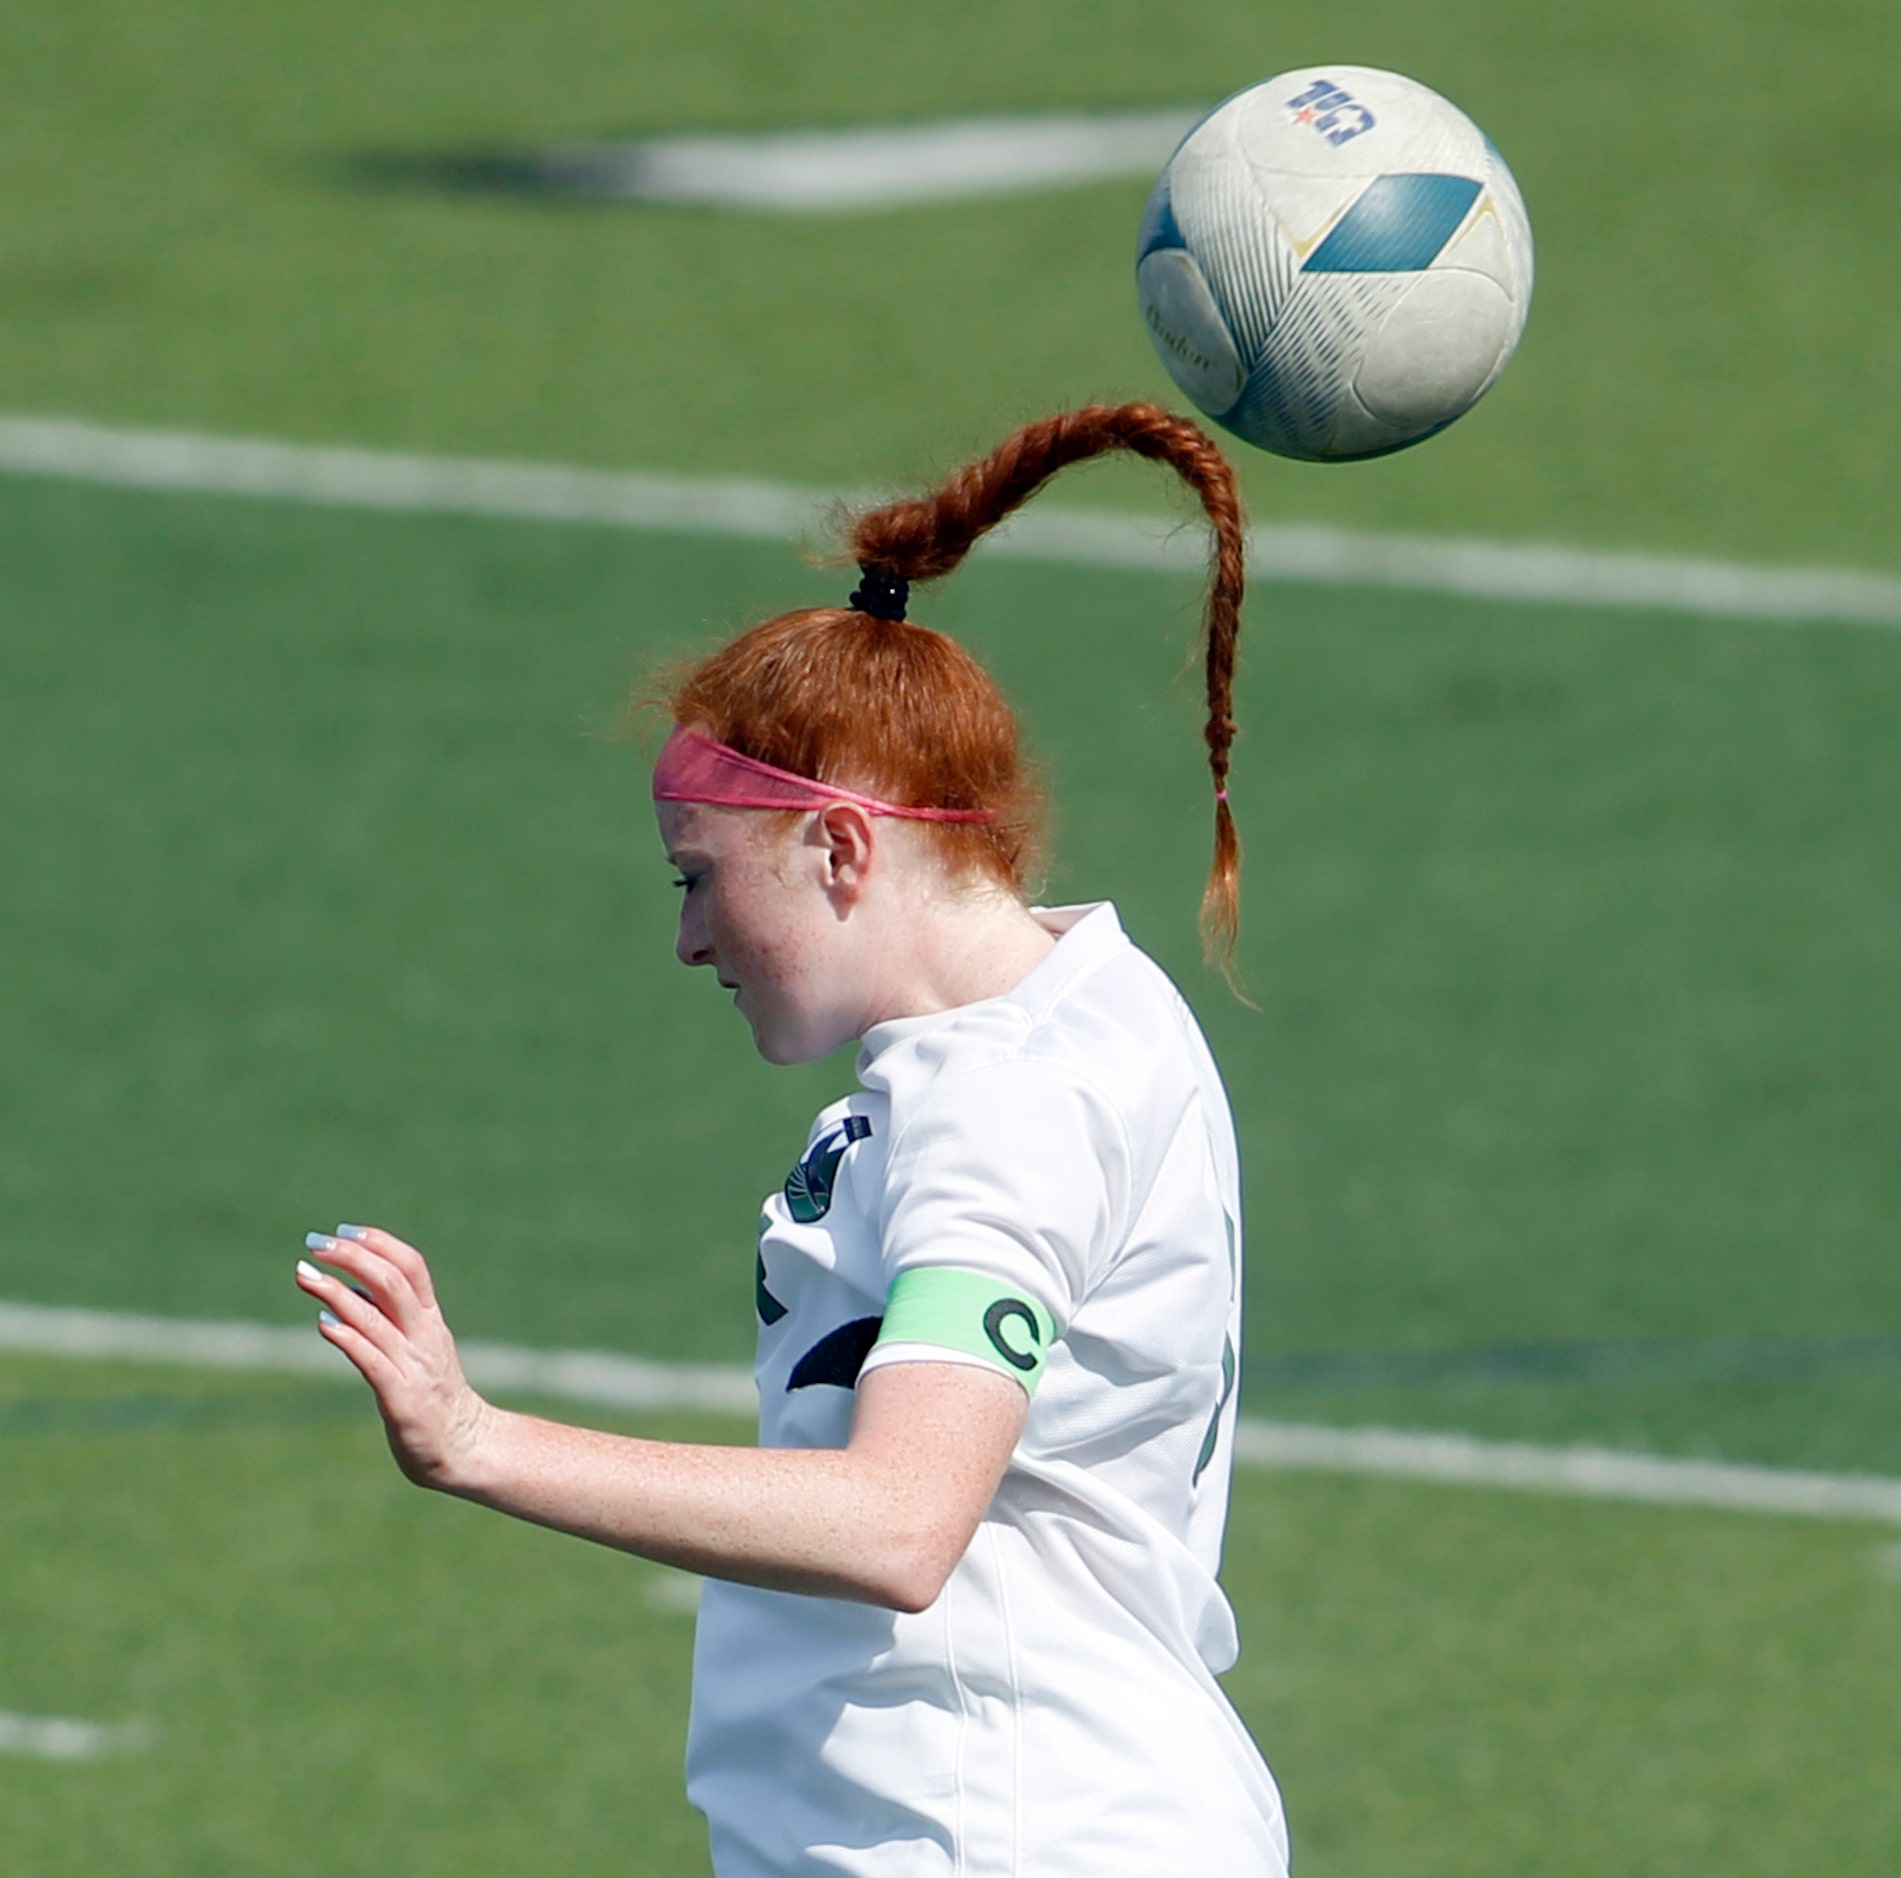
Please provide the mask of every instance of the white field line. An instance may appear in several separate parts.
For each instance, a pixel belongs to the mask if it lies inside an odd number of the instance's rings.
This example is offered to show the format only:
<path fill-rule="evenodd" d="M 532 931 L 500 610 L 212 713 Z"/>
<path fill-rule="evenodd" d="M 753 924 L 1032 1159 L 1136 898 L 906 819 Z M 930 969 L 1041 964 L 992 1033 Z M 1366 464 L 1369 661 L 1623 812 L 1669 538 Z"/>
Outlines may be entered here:
<path fill-rule="evenodd" d="M 228 495 L 387 511 L 479 515 L 647 531 L 785 541 L 818 537 L 841 492 L 764 480 L 601 471 L 555 464 L 432 456 L 110 427 L 74 419 L 0 417 L 0 473 L 163 490 Z M 1251 568 L 1257 580 L 1447 593 L 1488 600 L 1651 610 L 1738 619 L 1901 627 L 1901 577 L 1823 568 L 1753 566 L 1725 561 L 1351 531 L 1314 525 L 1259 524 L 1250 533 Z M 1191 574 L 1205 561 L 1206 543 L 1199 525 L 1136 515 L 1033 506 L 983 544 L 982 553 L 1083 566 Z"/>
<path fill-rule="evenodd" d="M 344 1381 L 355 1377 L 349 1363 L 312 1328 L 296 1329 L 236 1321 L 211 1322 L 0 1302 L 0 1351 L 277 1373 L 305 1373 Z M 731 1366 L 667 1363 L 599 1352 L 534 1350 L 517 1346 L 464 1342 L 459 1347 L 466 1374 L 480 1388 L 520 1392 L 626 1410 L 697 1410 L 750 1416 L 757 1411 L 757 1396 L 750 1372 Z"/>
<path fill-rule="evenodd" d="M 1236 1463 L 1252 1467 L 1365 1475 L 1761 1514 L 1901 1523 L 1901 1478 L 1811 1472 L 1661 1458 L 1585 1447 L 1553 1448 L 1446 1434 L 1317 1426 L 1241 1418 L 1236 1430 Z M 0 1351 L 255 1371 L 308 1373 L 349 1381 L 355 1372 L 315 1331 L 239 1322 L 203 1322 L 16 1303 L 0 1303 Z M 477 1386 L 620 1410 L 696 1410 L 752 1417 L 758 1402 L 751 1373 L 740 1366 L 670 1363 L 601 1352 L 539 1350 L 471 1341 L 460 1346 L 465 1368 Z"/>
<path fill-rule="evenodd" d="M 93 1760 L 142 1749 L 149 1744 L 149 1730 L 140 1722 L 105 1724 L 71 1718 L 33 1715 L 0 1710 L 0 1755 L 15 1755 L 58 1761 Z"/>
<path fill-rule="evenodd" d="M 1823 1473 L 1654 1457 L 1584 1446 L 1557 1448 L 1447 1434 L 1273 1423 L 1243 1418 L 1236 1430 L 1236 1461 L 1271 1469 L 1323 1471 L 1797 1517 L 1864 1519 L 1901 1525 L 1901 1478 Z"/>
<path fill-rule="evenodd" d="M 945 120 L 931 123 L 729 136 L 688 136 L 624 143 L 573 145 L 547 152 L 540 166 L 549 186 L 575 194 L 798 214 L 846 213 L 1025 192 L 1127 176 L 1152 178 L 1204 108 L 1144 112 Z"/>
<path fill-rule="evenodd" d="M 698 1575 L 683 1571 L 661 1568 L 659 1574 L 648 1580 L 644 1602 L 650 1610 L 667 1615 L 694 1615 L 698 1610 L 704 1579 Z"/>

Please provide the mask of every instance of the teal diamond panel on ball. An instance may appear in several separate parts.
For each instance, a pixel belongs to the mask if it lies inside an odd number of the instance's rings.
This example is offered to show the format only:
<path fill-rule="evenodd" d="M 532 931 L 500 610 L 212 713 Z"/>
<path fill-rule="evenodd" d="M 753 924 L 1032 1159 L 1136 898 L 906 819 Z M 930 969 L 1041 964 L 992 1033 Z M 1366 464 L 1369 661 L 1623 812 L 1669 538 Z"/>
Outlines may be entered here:
<path fill-rule="evenodd" d="M 1306 262 L 1304 273 L 1358 273 L 1420 271 L 1428 268 L 1466 217 L 1482 186 L 1478 180 L 1449 174 L 1424 173 L 1384 175 L 1372 181 Z"/>

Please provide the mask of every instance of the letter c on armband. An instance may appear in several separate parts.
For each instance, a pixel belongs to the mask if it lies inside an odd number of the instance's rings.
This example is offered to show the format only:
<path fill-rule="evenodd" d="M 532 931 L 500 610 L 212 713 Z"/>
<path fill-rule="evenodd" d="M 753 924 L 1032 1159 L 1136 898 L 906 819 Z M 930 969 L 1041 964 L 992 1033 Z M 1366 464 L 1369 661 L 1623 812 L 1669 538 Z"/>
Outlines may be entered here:
<path fill-rule="evenodd" d="M 1027 1393 L 1035 1393 L 1058 1328 L 1050 1312 L 1022 1294 L 1001 1293 L 997 1276 L 955 1267 L 926 1267 L 902 1271 L 891 1285 L 878 1343 L 933 1347 L 974 1359 L 1020 1382 Z"/>
<path fill-rule="evenodd" d="M 983 1316 L 984 1330 L 991 1343 L 1004 1360 L 1020 1371 L 1027 1372 L 1036 1369 L 1041 1357 L 1041 1338 L 1035 1312 L 1026 1301 L 1016 1298 L 1001 1298 L 991 1304 Z M 1027 1330 L 1030 1345 L 1028 1349 L 1017 1349 L 1004 1337 L 1003 1326 L 1012 1319 L 1020 1319 Z"/>

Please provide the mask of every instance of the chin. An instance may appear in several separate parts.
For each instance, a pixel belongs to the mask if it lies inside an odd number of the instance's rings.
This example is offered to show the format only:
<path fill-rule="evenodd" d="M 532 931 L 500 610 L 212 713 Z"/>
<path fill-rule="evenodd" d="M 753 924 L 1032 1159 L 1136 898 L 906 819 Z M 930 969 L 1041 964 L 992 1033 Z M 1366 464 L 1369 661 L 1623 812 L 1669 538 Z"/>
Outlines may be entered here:
<path fill-rule="evenodd" d="M 776 1027 L 768 1026 L 753 1018 L 747 1017 L 757 1053 L 767 1062 L 776 1066 L 788 1066 L 804 1059 L 795 1050 L 788 1048 L 789 1040 L 780 1035 Z"/>
<path fill-rule="evenodd" d="M 755 1024 L 752 1030 L 756 1050 L 765 1061 L 775 1066 L 789 1067 L 822 1060 L 856 1038 L 849 1036 L 822 1036 L 793 1034 Z"/>
<path fill-rule="evenodd" d="M 771 1065 L 788 1067 L 816 1061 L 831 1053 L 828 1049 L 811 1047 L 798 1043 L 764 1036 L 755 1031 L 754 1041 L 758 1054 Z"/>

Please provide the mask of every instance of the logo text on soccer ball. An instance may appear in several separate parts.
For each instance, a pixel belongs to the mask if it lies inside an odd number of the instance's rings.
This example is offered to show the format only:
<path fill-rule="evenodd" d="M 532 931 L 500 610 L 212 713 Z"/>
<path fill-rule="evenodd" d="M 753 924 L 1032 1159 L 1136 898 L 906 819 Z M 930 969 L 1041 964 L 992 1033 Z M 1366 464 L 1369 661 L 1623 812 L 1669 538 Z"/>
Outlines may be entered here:
<path fill-rule="evenodd" d="M 1191 345 L 1183 336 L 1165 324 L 1158 310 L 1151 306 L 1145 312 L 1146 321 L 1152 331 L 1175 355 L 1194 368 L 1204 371 L 1213 370 L 1214 362 L 1211 358 Z"/>
<path fill-rule="evenodd" d="M 1295 121 L 1308 124 L 1332 145 L 1339 146 L 1373 128 L 1376 120 L 1371 112 L 1331 80 L 1317 79 L 1304 91 L 1284 102 L 1293 111 Z"/>

